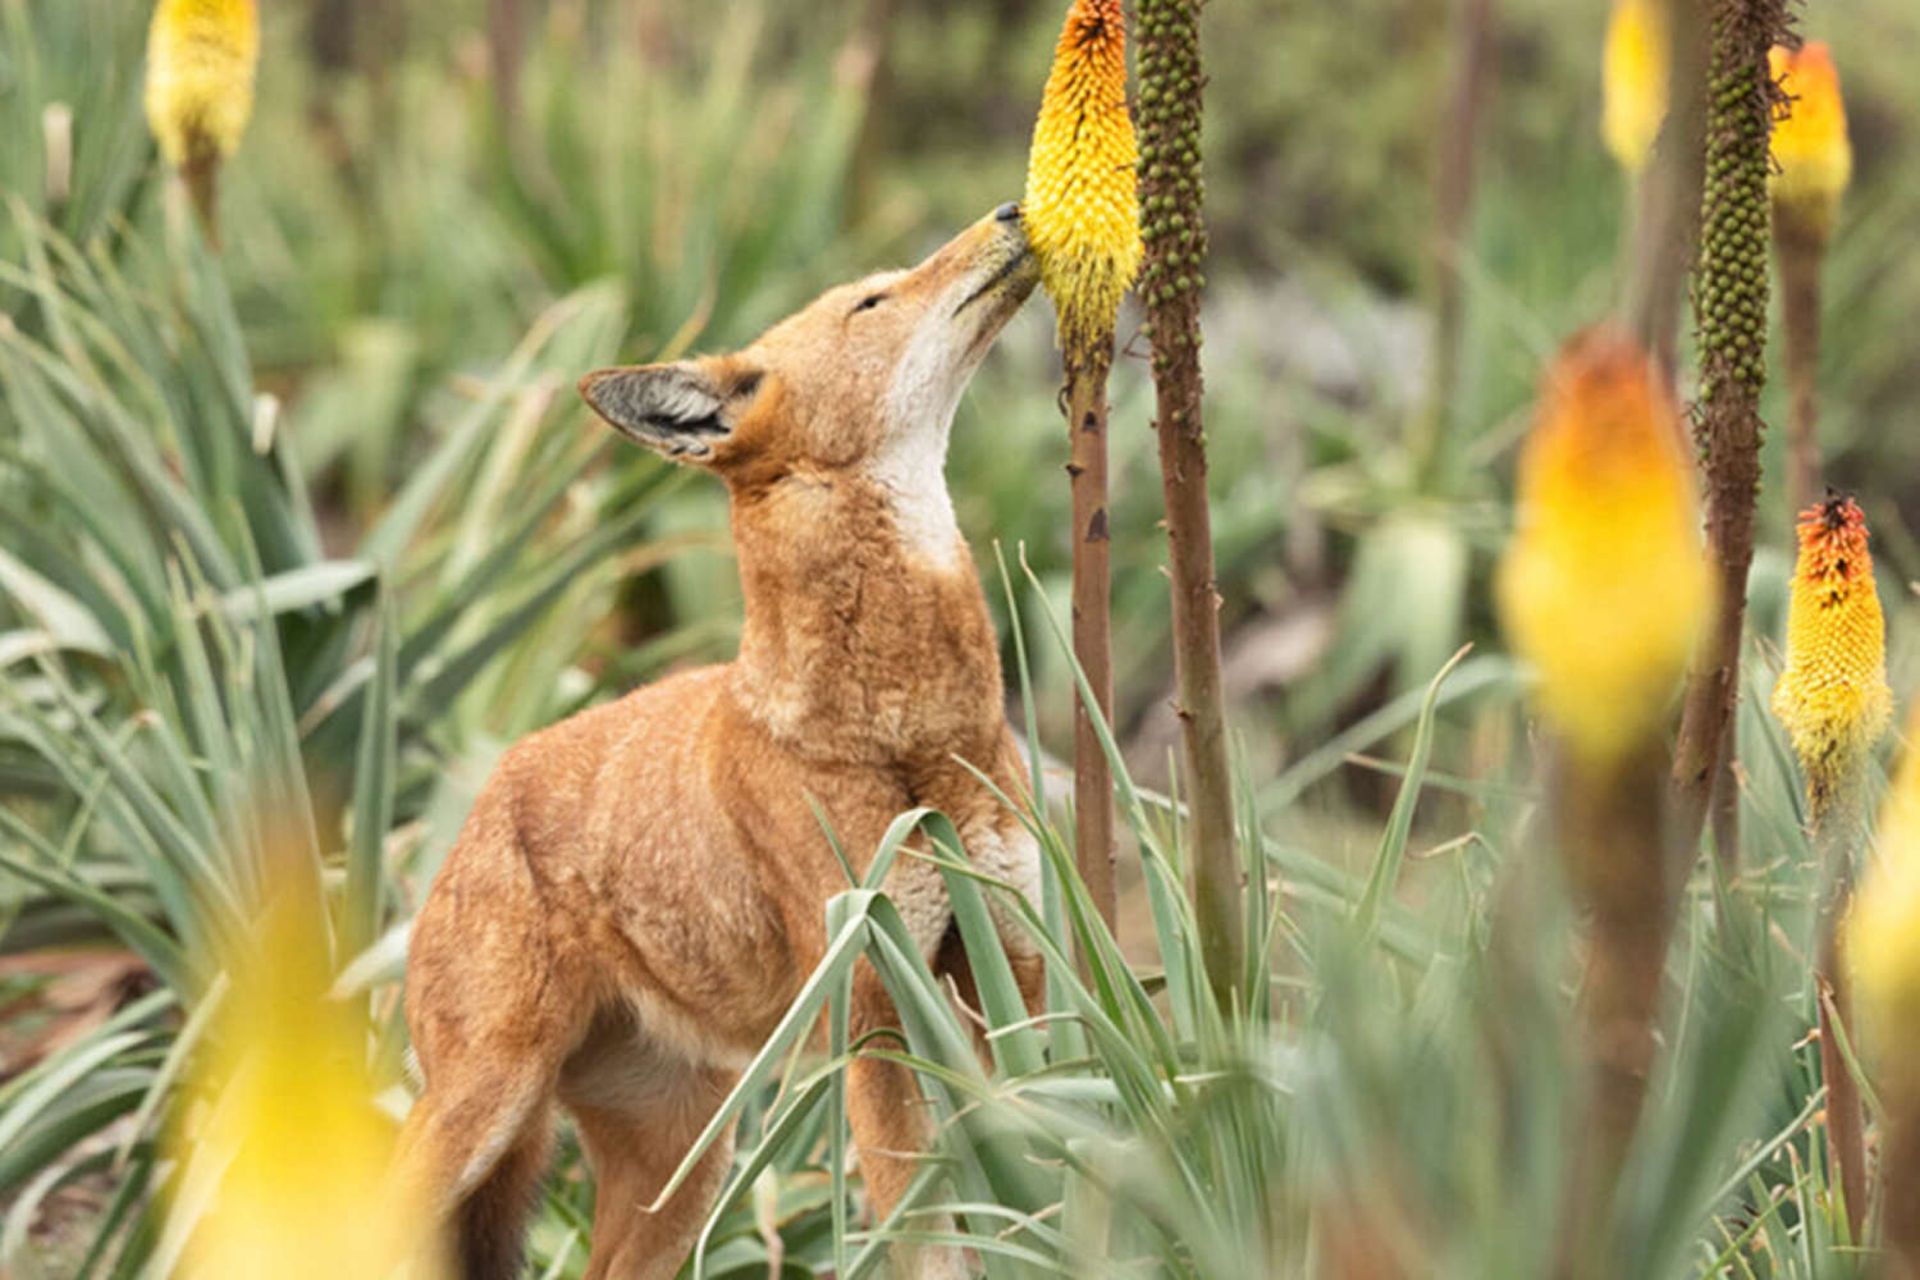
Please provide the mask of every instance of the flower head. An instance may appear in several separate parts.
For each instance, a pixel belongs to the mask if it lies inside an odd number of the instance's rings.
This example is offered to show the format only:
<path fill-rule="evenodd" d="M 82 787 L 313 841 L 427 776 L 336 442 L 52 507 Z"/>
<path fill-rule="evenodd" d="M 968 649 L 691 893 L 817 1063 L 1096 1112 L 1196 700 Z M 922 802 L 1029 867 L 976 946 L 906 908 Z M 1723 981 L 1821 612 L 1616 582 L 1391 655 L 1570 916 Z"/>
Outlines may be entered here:
<path fill-rule="evenodd" d="M 1033 136 L 1024 206 L 1027 231 L 1041 266 L 1042 279 L 1057 308 L 1062 338 L 1070 343 L 1092 341 L 1112 330 L 1121 298 L 1134 279 L 1142 254 L 1136 186 L 1137 143 L 1127 105 L 1124 17 L 1120 0 L 1074 0 L 1061 35 Z"/>
<path fill-rule="evenodd" d="M 1636 175 L 1643 167 L 1668 111 L 1670 40 L 1668 13 L 1663 0 L 1616 0 L 1610 17 L 1603 50 L 1603 140 L 1622 167 Z"/>
<path fill-rule="evenodd" d="M 1810 41 L 1796 51 L 1777 45 L 1770 50 L 1770 72 L 1787 100 L 1776 112 L 1770 145 L 1776 166 L 1770 188 L 1776 209 L 1822 236 L 1830 229 L 1841 198 L 1850 180 L 1853 160 L 1838 74 L 1826 43 Z"/>
<path fill-rule="evenodd" d="M 1863 879 L 1848 920 L 1847 950 L 1854 966 L 1857 999 L 1866 1020 L 1882 1038 L 1899 1030 L 1911 1037 L 1920 1025 L 1920 710 L 1916 710 L 1905 758 L 1884 804 L 1876 839 L 1878 858 Z M 1903 1044 L 1882 1046 L 1920 1078 L 1920 1044 L 1910 1040 Z"/>
<path fill-rule="evenodd" d="M 264 1276 L 309 1280 L 388 1275 L 405 1259 L 431 1263 L 431 1216 L 408 1189 L 394 1186 L 391 1167 L 396 1126 L 376 1108 L 373 1078 L 366 1066 L 369 1032 L 360 1006 L 332 997 L 324 903 L 310 875 L 296 875 L 293 857 L 282 857 L 274 879 L 286 883 L 247 942 L 225 957 L 229 986 L 216 1009 L 174 1126 L 174 1152 L 183 1169 L 183 1203 L 204 1197 L 207 1207 L 188 1240 L 183 1272 L 205 1280 L 244 1280 Z M 428 1266 L 422 1280 L 441 1273 Z"/>
<path fill-rule="evenodd" d="M 1518 465 L 1518 528 L 1499 569 L 1497 591 L 1502 623 L 1512 645 L 1539 673 L 1538 703 L 1543 716 L 1583 761 L 1606 768 L 1657 732 L 1711 609 L 1709 577 L 1700 542 L 1698 505 L 1676 405 L 1652 362 L 1634 342 L 1619 336 L 1593 332 L 1570 343 L 1546 376 L 1537 420 Z"/>
<path fill-rule="evenodd" d="M 1802 512 L 1798 527 L 1799 549 L 1790 598 L 1787 666 L 1773 692 L 1772 710 L 1786 728 L 1806 775 L 1809 793 L 1817 813 L 1839 785 L 1854 775 L 1870 747 L 1884 733 L 1891 715 L 1892 700 L 1885 673 L 1884 617 L 1876 589 L 1864 515 L 1852 498 L 1835 496 Z"/>
<path fill-rule="evenodd" d="M 149 29 L 146 108 L 149 125 L 167 161 L 177 167 L 229 156 L 238 146 L 252 112 L 259 43 L 257 0 L 159 0 Z"/>

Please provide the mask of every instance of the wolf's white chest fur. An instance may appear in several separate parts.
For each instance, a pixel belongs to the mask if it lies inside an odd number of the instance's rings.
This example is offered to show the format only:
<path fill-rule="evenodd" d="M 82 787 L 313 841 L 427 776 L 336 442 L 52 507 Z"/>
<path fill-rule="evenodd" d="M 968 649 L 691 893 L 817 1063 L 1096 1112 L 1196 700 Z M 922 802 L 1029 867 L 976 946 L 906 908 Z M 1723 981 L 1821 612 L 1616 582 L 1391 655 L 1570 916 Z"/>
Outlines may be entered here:
<path fill-rule="evenodd" d="M 944 476 L 952 423 L 962 394 L 985 351 L 955 350 L 946 322 L 954 301 L 964 293 L 965 281 L 932 308 L 902 355 L 887 392 L 884 408 L 889 420 L 888 439 L 872 459 L 870 474 L 886 489 L 901 541 L 912 554 L 941 569 L 952 569 L 966 553 Z"/>

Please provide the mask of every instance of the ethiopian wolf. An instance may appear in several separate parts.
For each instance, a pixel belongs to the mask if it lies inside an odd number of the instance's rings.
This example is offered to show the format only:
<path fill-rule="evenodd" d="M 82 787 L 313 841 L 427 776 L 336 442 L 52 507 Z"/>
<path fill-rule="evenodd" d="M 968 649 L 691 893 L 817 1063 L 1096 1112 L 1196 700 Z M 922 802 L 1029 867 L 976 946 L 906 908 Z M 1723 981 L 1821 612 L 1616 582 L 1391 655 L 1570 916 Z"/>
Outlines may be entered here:
<path fill-rule="evenodd" d="M 710 1209 L 730 1162 L 731 1141 L 717 1144 L 660 1212 L 647 1209 L 825 951 L 824 902 L 847 884 L 812 806 L 817 804 L 852 857 L 868 859 L 892 818 L 918 804 L 945 810 L 982 868 L 1032 890 L 1038 852 L 1017 821 L 959 761 L 974 763 L 1009 794 L 1019 789 L 1020 760 L 1007 724 L 994 629 L 942 475 L 957 400 L 1000 330 L 1033 290 L 1037 273 L 1016 206 L 1003 206 L 915 267 L 836 287 L 735 355 L 594 372 L 580 383 L 587 403 L 635 443 L 714 474 L 726 485 L 746 611 L 738 656 L 730 663 L 679 673 L 533 735 L 509 750 L 484 788 L 413 929 L 407 1012 L 426 1087 L 403 1132 L 401 1165 L 452 1223 L 462 1273 L 472 1280 L 505 1280 L 518 1270 L 526 1214 L 547 1161 L 556 1105 L 573 1116 L 598 1183 L 589 1280 L 672 1277 Z M 864 1057 L 850 1068 L 849 1115 L 874 1213 L 896 1205 L 931 1134 L 924 1102 L 906 1069 Z M 885 883 L 936 968 L 965 967 L 937 870 L 903 857 Z M 866 964 L 855 979 L 855 1034 L 894 1026 L 896 1013 Z M 959 1275 L 958 1255 L 934 1250 L 895 1263 L 917 1276 Z M 1007 938 L 1030 999 L 1040 986 L 1040 962 L 1029 942 Z"/>

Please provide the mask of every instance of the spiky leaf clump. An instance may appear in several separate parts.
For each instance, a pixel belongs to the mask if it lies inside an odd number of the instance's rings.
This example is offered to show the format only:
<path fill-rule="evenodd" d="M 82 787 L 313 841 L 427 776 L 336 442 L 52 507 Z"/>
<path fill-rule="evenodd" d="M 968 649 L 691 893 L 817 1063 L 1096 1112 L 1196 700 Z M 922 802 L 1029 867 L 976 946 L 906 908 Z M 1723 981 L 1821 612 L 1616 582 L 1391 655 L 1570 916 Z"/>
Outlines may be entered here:
<path fill-rule="evenodd" d="M 1040 262 L 1043 282 L 1056 305 L 1062 342 L 1071 349 L 1110 340 L 1121 300 L 1137 273 L 1142 253 L 1135 178 L 1137 143 L 1127 103 L 1124 13 L 1120 0 L 1074 0 L 1060 37 L 1033 136 L 1023 211 L 1030 242 Z"/>
<path fill-rule="evenodd" d="M 1539 672 L 1538 704 L 1544 718 L 1582 761 L 1603 769 L 1622 760 L 1659 728 L 1710 611 L 1708 574 L 1701 552 L 1698 507 L 1691 468 L 1683 449 L 1678 409 L 1653 363 L 1634 342 L 1614 335 L 1596 332 L 1573 341 L 1546 375 L 1537 421 L 1519 462 L 1518 527 L 1498 572 L 1498 602 L 1508 640 Z"/>
<path fill-rule="evenodd" d="M 1799 550 L 1790 599 L 1787 666 L 1774 690 L 1771 707 L 1787 731 L 1806 776 L 1808 792 L 1816 814 L 1859 768 L 1870 748 L 1886 730 L 1893 706 L 1885 668 L 1884 617 L 1876 589 L 1864 515 L 1851 497 L 1834 497 L 1803 512 L 1798 526 Z"/>
<path fill-rule="evenodd" d="M 179 168 L 195 161 L 227 158 L 238 147 L 252 113 L 259 44 L 257 0 L 162 0 L 155 9 L 149 33 L 145 107 L 150 127 L 166 161 Z"/>

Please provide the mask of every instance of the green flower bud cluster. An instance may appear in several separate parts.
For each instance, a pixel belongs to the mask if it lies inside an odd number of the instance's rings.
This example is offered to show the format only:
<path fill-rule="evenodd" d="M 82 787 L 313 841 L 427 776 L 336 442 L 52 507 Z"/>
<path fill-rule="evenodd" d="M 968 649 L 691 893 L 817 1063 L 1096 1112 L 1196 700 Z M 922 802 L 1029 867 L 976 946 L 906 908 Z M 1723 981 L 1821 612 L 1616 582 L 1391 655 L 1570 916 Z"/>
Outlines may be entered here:
<path fill-rule="evenodd" d="M 1138 0 L 1140 90 L 1136 115 L 1141 134 L 1139 178 L 1142 235 L 1147 253 L 1138 291 L 1147 311 L 1146 333 L 1154 339 L 1154 365 L 1163 367 L 1175 349 L 1197 342 L 1197 298 L 1206 281 L 1202 269 L 1208 250 L 1200 151 L 1201 91 L 1198 0 Z"/>
<path fill-rule="evenodd" d="M 1705 165 L 1699 268 L 1694 287 L 1694 305 L 1702 365 L 1701 400 L 1709 403 L 1730 392 L 1757 399 L 1764 384 L 1771 234 L 1768 182 L 1773 88 L 1767 54 L 1784 20 L 1779 0 L 1719 0 L 1713 6 Z"/>

